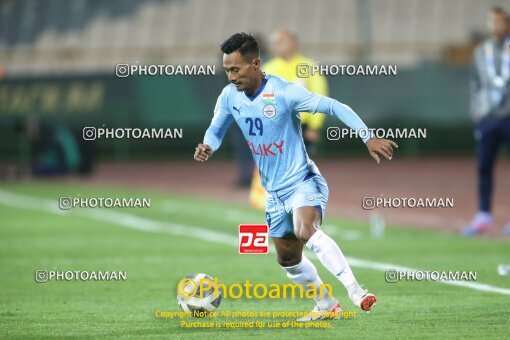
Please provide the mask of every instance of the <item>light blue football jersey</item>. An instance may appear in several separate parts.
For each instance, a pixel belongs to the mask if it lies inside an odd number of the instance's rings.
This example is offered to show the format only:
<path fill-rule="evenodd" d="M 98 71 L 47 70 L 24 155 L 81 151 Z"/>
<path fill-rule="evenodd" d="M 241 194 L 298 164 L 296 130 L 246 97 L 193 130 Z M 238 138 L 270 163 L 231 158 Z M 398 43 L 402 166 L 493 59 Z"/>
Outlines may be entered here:
<path fill-rule="evenodd" d="M 298 85 L 286 81 L 279 77 L 266 74 L 262 84 L 257 93 L 250 96 L 243 91 L 238 91 L 233 84 L 226 85 L 217 101 L 212 122 L 205 135 L 203 143 L 211 146 L 213 152 L 218 149 L 229 126 L 235 120 L 242 131 L 259 171 L 262 185 L 269 193 L 293 187 L 301 182 L 311 173 L 320 173 L 314 163 L 308 157 L 302 136 L 301 121 L 299 112 L 308 112 L 312 113 L 321 112 L 336 116 L 353 129 L 367 129 L 366 125 L 360 119 L 349 107 L 333 99 L 315 94 Z"/>

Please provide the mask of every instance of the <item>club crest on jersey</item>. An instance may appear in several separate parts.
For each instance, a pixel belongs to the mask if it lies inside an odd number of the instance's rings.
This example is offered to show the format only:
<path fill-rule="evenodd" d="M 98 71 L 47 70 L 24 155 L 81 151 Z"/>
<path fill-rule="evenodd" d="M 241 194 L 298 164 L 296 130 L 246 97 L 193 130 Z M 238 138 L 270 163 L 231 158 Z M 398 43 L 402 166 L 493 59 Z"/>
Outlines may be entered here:
<path fill-rule="evenodd" d="M 276 103 L 275 99 L 275 95 L 271 93 L 272 94 L 265 93 L 267 94 L 263 94 L 262 98 L 264 103 L 269 104 L 274 104 Z"/>
<path fill-rule="evenodd" d="M 269 104 L 264 106 L 263 111 L 264 116 L 268 118 L 273 118 L 276 114 L 276 109 L 273 105 Z"/>

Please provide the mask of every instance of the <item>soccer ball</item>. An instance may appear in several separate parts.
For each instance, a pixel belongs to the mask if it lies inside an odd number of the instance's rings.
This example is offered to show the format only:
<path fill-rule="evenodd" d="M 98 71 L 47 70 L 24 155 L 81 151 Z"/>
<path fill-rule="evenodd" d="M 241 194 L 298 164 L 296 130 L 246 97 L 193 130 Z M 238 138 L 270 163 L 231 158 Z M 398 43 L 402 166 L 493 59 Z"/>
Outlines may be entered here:
<path fill-rule="evenodd" d="M 178 303 L 185 312 L 190 312 L 192 316 L 199 317 L 203 317 L 208 315 L 213 312 L 218 308 L 221 301 L 221 293 L 214 285 L 214 278 L 209 275 L 202 273 L 196 274 L 189 274 L 179 282 L 177 289 L 177 299 Z"/>

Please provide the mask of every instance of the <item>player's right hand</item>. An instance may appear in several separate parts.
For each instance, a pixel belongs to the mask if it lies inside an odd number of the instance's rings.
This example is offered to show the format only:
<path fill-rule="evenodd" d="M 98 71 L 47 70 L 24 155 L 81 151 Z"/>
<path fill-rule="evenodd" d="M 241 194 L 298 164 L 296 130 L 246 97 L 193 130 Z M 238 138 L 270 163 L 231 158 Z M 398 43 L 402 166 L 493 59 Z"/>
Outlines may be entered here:
<path fill-rule="evenodd" d="M 199 143 L 195 150 L 194 159 L 197 161 L 204 162 L 208 160 L 212 153 L 212 148 L 208 145 L 200 143 Z"/>

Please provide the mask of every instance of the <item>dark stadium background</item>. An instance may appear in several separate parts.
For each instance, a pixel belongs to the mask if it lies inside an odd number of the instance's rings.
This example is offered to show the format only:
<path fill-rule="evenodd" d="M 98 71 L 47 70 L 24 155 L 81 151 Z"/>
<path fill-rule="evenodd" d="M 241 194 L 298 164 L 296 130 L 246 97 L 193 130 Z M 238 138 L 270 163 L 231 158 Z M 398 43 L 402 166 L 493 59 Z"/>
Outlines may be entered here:
<path fill-rule="evenodd" d="M 510 160 L 502 147 L 495 169 L 493 207 L 495 227 L 484 235 L 468 238 L 459 233 L 477 211 L 477 169 L 469 90 L 474 47 L 488 36 L 487 13 L 496 5 L 510 10 L 509 0 L 137 0 L 0 0 L 0 292 L 0 338 L 113 337 L 217 338 L 234 339 L 253 337 L 270 339 L 351 338 L 500 338 L 507 334 L 510 315 L 508 310 L 510 251 L 503 226 L 510 221 Z M 234 32 L 252 32 L 263 45 L 262 62 L 270 60 L 267 48 L 270 34 L 280 27 L 294 31 L 300 42 L 300 53 L 321 64 L 397 65 L 398 76 L 328 76 L 330 96 L 352 107 L 370 128 L 427 129 L 427 139 L 400 139 L 392 161 L 375 162 L 360 139 L 326 140 L 326 127 L 344 125 L 328 116 L 316 152 L 312 156 L 331 190 L 322 229 L 339 243 L 360 283 L 378 296 L 377 306 L 372 313 L 361 313 L 353 320 L 333 320 L 328 329 L 184 329 L 178 319 L 160 320 L 154 311 L 180 311 L 176 298 L 177 282 L 190 273 L 206 272 L 224 282 L 289 283 L 273 253 L 255 256 L 238 254 L 238 224 L 265 224 L 265 212 L 251 207 L 248 184 L 240 182 L 239 146 L 249 149 L 234 123 L 220 148 L 206 164 L 193 161 L 193 154 L 211 120 L 216 100 L 227 80 L 222 68 L 219 45 Z M 215 76 L 115 76 L 116 64 L 216 65 Z M 83 127 L 183 129 L 183 139 L 104 139 L 84 141 Z M 34 274 L 37 270 L 127 271 L 126 282 L 58 281 L 35 283 Z M 79 166 L 58 175 L 40 176 L 39 155 L 48 146 L 48 160 L 56 159 L 56 140 L 71 148 L 73 134 L 82 160 Z M 258 311 L 309 310 L 311 301 L 296 299 L 274 300 L 223 299 L 220 310 Z M 386 281 L 384 271 L 477 271 L 477 282 Z M 454 208 L 362 208 L 362 197 L 405 198 L 454 198 Z M 62 198 L 80 200 L 87 198 L 123 198 L 136 197 L 151 198 L 151 208 L 99 208 L 81 207 L 68 210 L 58 206 Z M 321 266 L 316 266 L 323 280 L 334 285 L 335 294 L 346 311 L 355 310 L 342 286 Z M 250 163 L 245 169 L 251 181 L 253 168 Z"/>
<path fill-rule="evenodd" d="M 418 195 L 453 196 L 458 203 L 455 209 L 436 211 L 433 218 L 427 209 L 406 214 L 394 210 L 385 212 L 388 221 L 453 230 L 459 230 L 476 210 L 476 164 L 474 154 L 473 124 L 469 110 L 469 86 L 473 48 L 487 35 L 486 14 L 493 6 L 505 5 L 505 1 L 411 1 L 399 0 L 377 1 L 364 0 L 320 1 L 206 1 L 193 0 L 145 1 L 0 1 L 0 178 L 23 178 L 34 153 L 24 129 L 27 121 L 35 118 L 47 127 L 66 126 L 76 137 L 87 162 L 79 171 L 93 176 L 74 180 L 148 187 L 205 195 L 227 190 L 224 198 L 248 203 L 248 191 L 232 188 L 238 176 L 234 145 L 243 144 L 233 124 L 214 160 L 204 169 L 192 161 L 192 154 L 210 122 L 217 97 L 227 82 L 221 64 L 220 43 L 233 32 L 244 31 L 254 33 L 261 41 L 263 62 L 270 59 L 266 48 L 270 33 L 283 27 L 294 31 L 299 39 L 301 53 L 322 64 L 397 65 L 398 76 L 328 76 L 330 96 L 351 106 L 371 128 L 418 128 L 427 130 L 427 139 L 395 139 L 400 146 L 392 163 L 385 163 L 373 172 L 365 147 L 356 139 L 326 140 L 326 127 L 342 124 L 328 116 L 313 160 L 317 160 L 332 189 L 330 205 L 334 213 L 367 221 L 369 214 L 361 209 L 359 201 L 363 195 Z M 130 76 L 122 79 L 115 76 L 115 65 L 124 64 L 216 65 L 216 76 Z M 184 139 L 104 139 L 84 142 L 81 130 L 86 126 L 116 128 L 183 128 Z M 501 159 L 496 168 L 495 217 L 499 224 L 506 223 L 505 207 L 508 203 L 507 159 Z M 221 175 L 211 186 L 210 177 L 202 175 L 216 167 Z M 363 173 L 363 184 L 350 176 Z"/>
<path fill-rule="evenodd" d="M 209 123 L 216 98 L 226 82 L 221 66 L 218 45 L 229 35 L 240 30 L 255 33 L 264 41 L 272 30 L 282 26 L 293 29 L 301 40 L 301 53 L 325 64 L 397 64 L 398 77 L 362 77 L 332 76 L 328 78 L 331 96 L 353 107 L 371 127 L 427 127 L 429 139 L 405 142 L 399 151 L 402 156 L 417 156 L 427 154 L 467 155 L 473 152 L 472 124 L 469 113 L 468 83 L 472 49 L 485 32 L 485 13 L 489 8 L 506 1 L 368 1 L 281 1 L 273 5 L 269 2 L 227 1 L 212 2 L 192 1 L 24 1 L 1 1 L 0 24 L 0 66 L 4 73 L 0 86 L 0 150 L 3 162 L 23 161 L 23 138 L 14 127 L 27 116 L 36 115 L 47 121 L 64 123 L 79 134 L 83 125 L 118 127 L 183 127 L 186 138 L 173 142 L 125 140 L 101 140 L 97 145 L 99 159 L 133 160 L 142 158 L 171 159 L 187 157 Z M 114 78 L 115 64 L 136 62 L 147 64 L 193 64 L 204 63 L 216 65 L 216 76 L 136 76 L 125 78 Z M 320 155 L 359 155 L 365 152 L 355 141 L 347 140 L 340 146 L 336 143 L 320 143 Z M 230 157 L 231 145 L 226 143 L 217 156 Z M 49 96 L 56 96 L 47 104 Z M 256 10 L 265 7 L 273 10 Z"/>

